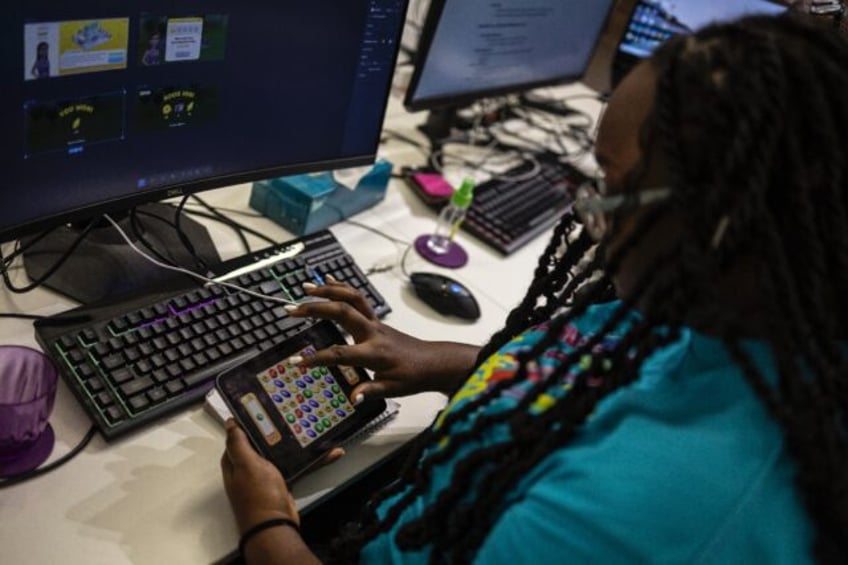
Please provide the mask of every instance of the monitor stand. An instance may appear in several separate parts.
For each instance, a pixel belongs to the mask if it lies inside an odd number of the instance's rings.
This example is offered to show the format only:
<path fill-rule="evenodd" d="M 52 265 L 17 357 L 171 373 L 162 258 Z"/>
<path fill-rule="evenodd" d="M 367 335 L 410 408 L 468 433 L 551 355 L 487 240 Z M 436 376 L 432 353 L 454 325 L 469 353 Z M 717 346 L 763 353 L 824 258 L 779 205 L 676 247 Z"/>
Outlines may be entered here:
<path fill-rule="evenodd" d="M 427 121 L 417 128 L 428 137 L 432 149 L 438 149 L 451 139 L 456 130 L 463 131 L 471 130 L 476 126 L 486 127 L 514 116 L 508 104 L 494 109 L 475 119 L 470 119 L 466 116 L 462 116 L 461 112 L 468 107 L 462 106 L 451 106 L 429 110 Z M 485 143 L 491 143 L 491 137 L 485 139 Z M 478 139 L 477 144 L 482 143 Z"/>
<path fill-rule="evenodd" d="M 520 102 L 524 106 L 559 116 L 571 116 L 577 114 L 578 112 L 561 101 L 554 99 L 550 99 L 533 95 L 532 93 L 526 93 L 521 95 Z"/>
<path fill-rule="evenodd" d="M 44 282 L 45 286 L 84 304 L 95 302 L 130 292 L 171 276 L 170 272 L 147 261 L 128 245 L 113 226 L 104 220 L 103 225 L 96 226 L 73 251 L 62 266 Z M 194 257 L 180 240 L 174 227 L 175 207 L 155 203 L 136 207 L 137 228 L 143 239 L 161 254 L 180 266 L 197 272 L 201 269 Z M 35 241 L 36 237 L 21 240 L 26 271 L 31 280 L 39 279 L 65 255 L 89 223 L 82 222 L 57 228 L 27 248 L 29 243 Z M 180 227 L 193 246 L 196 253 L 207 266 L 216 264 L 222 261 L 205 227 L 183 214 L 180 220 Z M 151 255 L 150 251 L 134 237 L 129 215 L 118 217 L 112 216 L 141 249 Z"/>
<path fill-rule="evenodd" d="M 440 148 L 448 138 L 450 138 L 453 130 L 459 125 L 460 120 L 458 114 L 460 108 L 456 107 L 448 107 L 430 110 L 426 122 L 419 126 L 419 130 L 426 135 L 430 142 L 433 149 Z"/>

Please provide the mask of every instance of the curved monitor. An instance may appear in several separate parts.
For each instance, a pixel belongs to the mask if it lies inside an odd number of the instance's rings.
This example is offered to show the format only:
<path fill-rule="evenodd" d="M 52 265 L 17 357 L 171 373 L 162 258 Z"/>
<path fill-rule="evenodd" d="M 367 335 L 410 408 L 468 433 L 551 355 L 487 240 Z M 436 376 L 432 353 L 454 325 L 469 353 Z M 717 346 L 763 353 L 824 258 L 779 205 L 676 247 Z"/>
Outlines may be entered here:
<path fill-rule="evenodd" d="M 0 106 L 2 173 L 0 184 L 0 242 L 66 222 L 129 208 L 141 203 L 227 185 L 288 174 L 366 164 L 375 158 L 406 8 L 406 0 L 314 0 L 299 2 L 263 0 L 227 1 L 153 0 L 106 3 L 90 0 L 30 2 L 15 0 L 6 5 L 0 27 Z"/>
<path fill-rule="evenodd" d="M 415 69 L 405 101 L 406 107 L 413 111 L 466 105 L 478 99 L 523 91 L 538 87 L 578 80 L 582 78 L 607 20 L 613 0 L 503 0 L 496 2 L 489 0 L 432 0 L 419 45 Z"/>

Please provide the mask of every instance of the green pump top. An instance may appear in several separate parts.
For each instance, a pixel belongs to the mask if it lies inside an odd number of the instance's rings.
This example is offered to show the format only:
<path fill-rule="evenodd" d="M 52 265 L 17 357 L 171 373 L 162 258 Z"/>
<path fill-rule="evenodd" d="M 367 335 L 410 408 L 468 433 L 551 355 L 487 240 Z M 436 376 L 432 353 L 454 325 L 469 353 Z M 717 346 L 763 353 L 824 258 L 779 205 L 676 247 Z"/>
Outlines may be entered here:
<path fill-rule="evenodd" d="M 460 208 L 466 208 L 471 204 L 473 197 L 473 192 L 475 185 L 474 179 L 466 178 L 462 183 L 459 188 L 455 191 L 451 197 L 450 202 L 453 206 Z"/>

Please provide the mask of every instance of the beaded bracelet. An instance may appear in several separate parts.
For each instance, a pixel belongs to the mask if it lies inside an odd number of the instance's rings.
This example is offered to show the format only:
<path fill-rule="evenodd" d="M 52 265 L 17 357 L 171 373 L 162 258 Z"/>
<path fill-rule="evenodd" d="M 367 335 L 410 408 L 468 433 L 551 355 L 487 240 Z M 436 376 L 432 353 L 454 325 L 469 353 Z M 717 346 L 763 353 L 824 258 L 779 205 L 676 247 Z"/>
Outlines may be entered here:
<path fill-rule="evenodd" d="M 297 523 L 290 519 L 286 518 L 274 518 L 259 523 L 253 526 L 243 533 L 240 539 L 238 547 L 239 553 L 240 555 L 244 556 L 245 546 L 250 539 L 259 533 L 270 528 L 280 526 L 289 526 L 299 533 L 300 533 L 300 529 Z"/>

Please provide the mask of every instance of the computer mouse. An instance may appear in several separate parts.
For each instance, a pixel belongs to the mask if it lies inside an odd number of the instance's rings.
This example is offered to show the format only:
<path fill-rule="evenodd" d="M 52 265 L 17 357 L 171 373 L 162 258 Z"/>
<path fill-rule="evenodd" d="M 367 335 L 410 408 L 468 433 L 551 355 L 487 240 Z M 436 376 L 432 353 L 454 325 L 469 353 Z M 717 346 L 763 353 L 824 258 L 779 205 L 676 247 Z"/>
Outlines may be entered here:
<path fill-rule="evenodd" d="M 415 272 L 410 275 L 410 281 L 416 295 L 425 303 L 441 314 L 448 316 L 452 315 L 466 320 L 477 320 L 480 316 L 480 311 L 478 303 L 472 294 L 464 285 L 449 277 L 437 273 L 427 272 Z"/>

